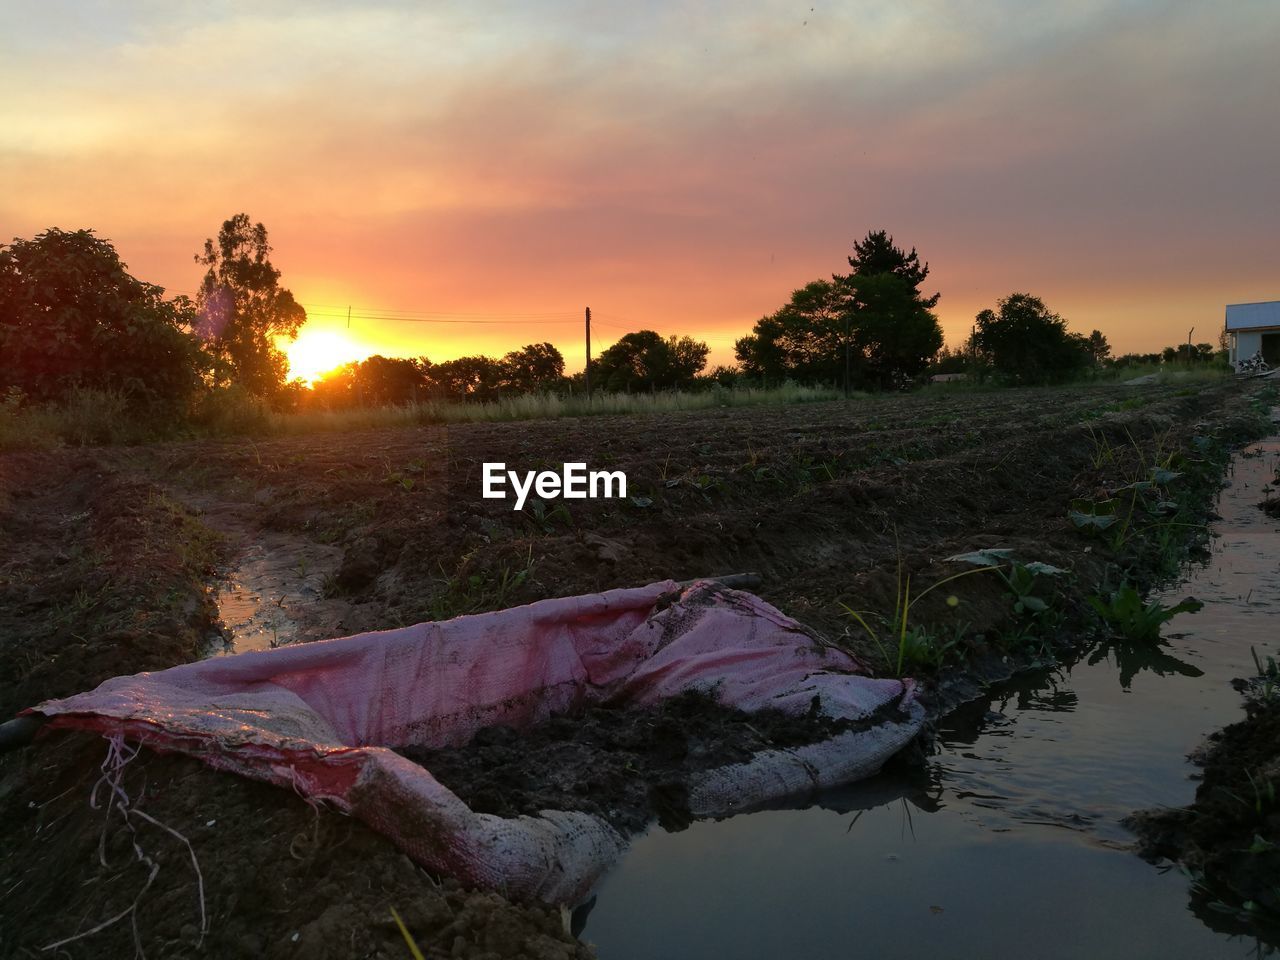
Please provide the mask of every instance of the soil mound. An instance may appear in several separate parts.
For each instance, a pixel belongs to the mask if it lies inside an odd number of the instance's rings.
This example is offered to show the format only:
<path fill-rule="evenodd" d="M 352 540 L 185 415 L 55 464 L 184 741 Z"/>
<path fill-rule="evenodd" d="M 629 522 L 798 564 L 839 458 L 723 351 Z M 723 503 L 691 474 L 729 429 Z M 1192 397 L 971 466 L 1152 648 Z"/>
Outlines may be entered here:
<path fill-rule="evenodd" d="M 464 746 L 444 749 L 404 748 L 398 752 L 421 765 L 477 812 L 512 818 L 549 809 L 581 811 L 600 816 L 626 835 L 641 831 L 655 816 L 666 829 L 680 829 L 689 824 L 687 779 L 692 773 L 746 761 L 761 750 L 804 746 L 860 726 L 847 720 L 834 720 L 814 710 L 796 717 L 772 709 L 749 714 L 720 704 L 706 694 L 691 692 L 671 698 L 650 709 L 593 706 L 575 714 L 557 716 L 522 733 L 506 726 L 486 727 Z"/>

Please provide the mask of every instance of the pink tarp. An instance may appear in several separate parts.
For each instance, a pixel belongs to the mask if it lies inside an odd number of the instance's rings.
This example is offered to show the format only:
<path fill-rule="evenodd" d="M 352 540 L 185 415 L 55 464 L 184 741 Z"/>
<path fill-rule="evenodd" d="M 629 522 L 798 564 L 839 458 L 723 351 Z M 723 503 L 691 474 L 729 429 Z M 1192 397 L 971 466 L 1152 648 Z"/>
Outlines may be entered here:
<path fill-rule="evenodd" d="M 749 762 L 712 769 L 690 785 L 695 815 L 722 815 L 807 790 L 869 775 L 916 734 L 924 717 L 908 682 L 868 678 L 852 655 L 816 641 L 803 627 L 752 595 L 704 582 L 684 590 L 671 580 L 639 588 L 534 603 L 523 607 L 400 629 L 191 663 L 154 673 L 114 678 L 90 692 L 36 707 L 57 725 L 124 734 L 156 748 L 186 752 L 217 768 L 288 787 L 367 820 L 425 866 L 516 897 L 571 904 L 582 898 L 625 847 L 625 839 L 601 819 L 581 812 L 545 811 L 539 816 L 504 819 L 474 812 L 426 771 L 389 747 L 460 745 L 483 727 L 502 723 L 521 728 L 584 703 L 649 704 L 689 689 L 712 690 L 723 703 L 751 711 L 767 706 L 795 713 L 809 710 L 815 696 L 826 715 L 875 721 L 863 728 L 799 749 L 763 752 Z"/>

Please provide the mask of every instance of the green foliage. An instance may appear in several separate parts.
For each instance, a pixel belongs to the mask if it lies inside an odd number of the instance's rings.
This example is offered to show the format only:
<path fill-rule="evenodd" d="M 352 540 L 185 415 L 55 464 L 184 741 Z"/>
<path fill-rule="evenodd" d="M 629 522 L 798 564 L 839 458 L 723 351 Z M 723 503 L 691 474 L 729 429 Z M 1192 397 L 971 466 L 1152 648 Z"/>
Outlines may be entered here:
<path fill-rule="evenodd" d="M 1100 617 L 1117 633 L 1130 641 L 1144 643 L 1159 642 L 1161 626 L 1179 613 L 1198 611 L 1204 605 L 1193 598 L 1187 598 L 1172 607 L 1165 608 L 1157 599 L 1146 603 L 1136 588 L 1127 582 L 1114 592 L 1107 601 L 1095 595 L 1087 598 L 1089 604 Z"/>
<path fill-rule="evenodd" d="M 163 289 L 132 277 L 110 242 L 96 237 L 90 229 L 68 232 L 52 228 L 31 240 L 15 239 L 12 244 L 0 247 L 0 392 L 17 388 L 31 401 L 67 400 L 75 390 L 104 390 L 133 402 L 161 405 L 181 411 L 199 383 L 197 345 L 187 331 L 195 315 L 187 299 L 163 300 Z"/>
<path fill-rule="evenodd" d="M 1035 595 L 1034 591 L 1037 574 L 1031 565 L 1026 565 L 1015 561 L 1011 564 L 1008 572 L 1002 574 L 1013 599 L 1014 614 L 1034 616 L 1045 612 L 1048 608 L 1047 601 Z"/>
<path fill-rule="evenodd" d="M 1255 648 L 1251 647 L 1251 655 L 1260 678 L 1274 682 L 1280 681 L 1280 664 L 1273 655 L 1266 655 L 1265 661 L 1259 656 Z"/>
<path fill-rule="evenodd" d="M 1039 561 L 1022 562 L 1013 558 L 1011 548 L 987 548 L 967 553 L 948 557 L 948 562 L 962 562 L 981 566 L 983 570 L 993 571 L 1005 584 L 1011 597 L 1014 613 L 1019 616 L 1035 617 L 1049 610 L 1049 602 L 1034 593 L 1038 577 L 1043 576 L 1051 577 L 1065 575 L 1067 570 Z"/>
<path fill-rule="evenodd" d="M 692 385 L 696 376 L 705 366 L 709 350 L 707 344 L 688 337 L 670 336 L 665 338 L 650 329 L 626 334 L 604 351 L 592 364 L 593 385 L 609 391 L 632 392 L 675 389 Z"/>
<path fill-rule="evenodd" d="M 1266 655 L 1265 660 L 1259 656 L 1256 650 L 1251 646 L 1251 653 L 1257 672 L 1258 697 L 1263 701 L 1269 702 L 1275 698 L 1277 690 L 1280 689 L 1280 664 L 1273 655 Z"/>
<path fill-rule="evenodd" d="M 1065 320 L 1050 311 L 1040 299 L 1025 293 L 1015 293 L 997 302 L 997 310 L 985 309 L 977 315 L 971 343 L 975 351 L 1001 376 L 1014 383 L 1042 383 L 1063 381 L 1094 364 L 1094 346 L 1085 337 L 1067 332 Z"/>
<path fill-rule="evenodd" d="M 238 383 L 212 387 L 199 397 L 192 414 L 191 421 L 194 426 L 218 436 L 255 434 L 265 432 L 270 422 L 271 410 L 263 399 L 255 396 Z"/>
<path fill-rule="evenodd" d="M 532 574 L 536 564 L 530 547 L 528 553 L 520 560 L 519 565 L 504 564 L 495 574 L 485 570 L 469 573 L 462 572 L 467 565 L 466 559 L 460 566 L 458 572 L 448 578 L 442 588 L 429 598 L 427 605 L 428 620 L 442 620 L 461 615 L 500 609 L 511 605 L 514 597 Z"/>
<path fill-rule="evenodd" d="M 1250 786 L 1249 796 L 1242 796 L 1223 787 L 1223 792 L 1250 810 L 1260 822 L 1265 823 L 1270 812 L 1276 806 L 1277 798 L 1276 784 L 1262 770 L 1252 771 L 1246 769 L 1244 772 Z"/>
<path fill-rule="evenodd" d="M 1067 516 L 1076 528 L 1090 534 L 1099 534 L 1113 526 L 1119 519 L 1116 513 L 1115 499 L 1094 501 L 1083 498 L 1073 499 Z"/>
<path fill-rule="evenodd" d="M 306 311 L 296 302 L 291 292 L 279 285 L 280 271 L 271 264 L 267 231 L 262 223 L 252 224 L 248 214 L 241 213 L 224 222 L 216 240 L 206 239 L 203 253 L 194 258 L 207 269 L 198 294 L 198 330 L 214 363 L 214 385 L 239 384 L 255 396 L 274 399 L 280 395 L 288 368 L 287 359 L 277 345 L 277 338 L 294 339 L 306 318 Z"/>
<path fill-rule="evenodd" d="M 869 612 L 854 610 L 846 604 L 840 604 L 846 614 L 861 626 L 898 677 L 905 676 L 914 669 L 925 668 L 936 670 L 942 665 L 947 653 L 958 641 L 958 637 L 943 645 L 927 627 L 910 624 L 911 609 L 927 595 L 939 587 L 963 577 L 998 569 L 994 566 L 987 566 L 944 577 L 918 593 L 912 595 L 910 574 L 904 574 L 903 562 L 899 559 L 897 573 L 897 594 L 893 611 L 889 618 L 877 617 L 883 625 L 883 630 L 875 630 L 868 621 Z"/>

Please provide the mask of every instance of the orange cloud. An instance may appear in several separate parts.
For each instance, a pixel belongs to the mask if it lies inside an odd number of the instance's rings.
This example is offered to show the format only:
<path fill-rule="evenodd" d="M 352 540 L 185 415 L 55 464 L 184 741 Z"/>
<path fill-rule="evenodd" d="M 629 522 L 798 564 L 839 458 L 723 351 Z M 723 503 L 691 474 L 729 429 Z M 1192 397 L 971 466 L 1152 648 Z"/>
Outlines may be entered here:
<path fill-rule="evenodd" d="M 1191 325 L 1207 340 L 1225 301 L 1274 297 L 1274 171 L 1280 161 L 1280 127 L 1270 101 L 1279 81 L 1280 7 L 1244 3 L 1228 18 L 1208 9 L 1100 1 L 1084 5 L 996 5 L 983 12 L 928 4 L 864 4 L 808 14 L 784 3 L 756 7 L 608 9 L 568 4 L 482 15 L 469 7 L 318 4 L 299 17 L 246 6 L 209 19 L 202 9 L 133 12 L 133 20 L 72 25 L 56 6 L 0 39 L 0 78 L 11 93 L 0 106 L 0 224 L 26 237 L 48 226 L 90 226 L 114 240 L 135 273 L 179 291 L 194 289 L 200 273 L 191 256 L 227 216 L 242 209 L 268 225 L 285 281 L 314 314 L 310 329 L 350 337 L 355 349 L 442 359 L 551 339 L 580 367 L 580 309 L 591 304 L 599 319 L 596 348 L 639 326 L 709 337 L 714 363 L 731 360 L 732 340 L 806 281 L 842 269 L 853 238 L 883 226 L 929 261 L 947 338 L 962 339 L 977 310 L 1018 289 L 1037 293 L 1081 330 L 1101 328 L 1119 350 L 1153 349 L 1183 338 Z M 497 325 L 368 319 L 334 327 L 346 303 L 360 316 L 407 312 L 507 321 Z"/>

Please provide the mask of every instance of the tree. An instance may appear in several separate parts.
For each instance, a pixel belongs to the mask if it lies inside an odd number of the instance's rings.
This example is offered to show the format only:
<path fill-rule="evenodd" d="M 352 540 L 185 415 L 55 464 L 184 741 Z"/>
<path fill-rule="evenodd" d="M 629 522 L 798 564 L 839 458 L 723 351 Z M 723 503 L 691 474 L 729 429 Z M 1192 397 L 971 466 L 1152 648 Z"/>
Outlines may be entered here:
<path fill-rule="evenodd" d="M 890 387 L 899 379 L 913 378 L 925 370 L 943 344 L 943 335 L 937 319 L 908 280 L 893 271 L 866 275 L 855 273 L 843 279 L 842 286 L 846 296 L 845 310 L 849 312 L 849 326 L 853 353 L 857 356 L 864 380 L 882 388 Z"/>
<path fill-rule="evenodd" d="M 944 342 L 939 324 L 931 309 L 940 295 L 925 297 L 918 290 L 930 271 L 913 248 L 909 254 L 896 247 L 886 231 L 873 231 L 862 241 L 855 241 L 853 255 L 848 258 L 852 273 L 814 281 L 793 292 L 787 305 L 757 322 L 751 334 L 735 343 L 735 355 L 745 375 L 771 383 L 789 379 L 805 383 L 824 382 L 886 386 L 921 373 Z"/>
<path fill-rule="evenodd" d="M 355 387 L 358 402 L 365 406 L 394 406 L 412 402 L 417 399 L 419 389 L 423 382 L 423 371 L 415 360 L 403 358 L 389 358 L 379 355 L 373 355 L 358 363 L 356 370 Z"/>
<path fill-rule="evenodd" d="M 444 397 L 455 400 L 492 400 L 498 397 L 504 374 L 501 362 L 485 356 L 470 356 L 435 364 L 430 369 L 430 380 Z"/>
<path fill-rule="evenodd" d="M 509 352 L 502 360 L 502 387 L 507 391 L 520 394 L 531 393 L 550 389 L 562 379 L 564 371 L 564 359 L 556 347 L 548 342 L 527 345 L 517 351 Z"/>
<path fill-rule="evenodd" d="M 1065 320 L 1050 311 L 1040 299 L 1025 293 L 1016 293 L 997 302 L 997 310 L 986 309 L 977 314 L 972 342 L 973 347 L 997 372 L 1016 382 L 1041 383 L 1064 379 L 1090 365 L 1092 358 L 1086 338 L 1067 332 Z"/>
<path fill-rule="evenodd" d="M 262 223 L 252 224 L 248 215 L 241 212 L 223 223 L 216 242 L 207 238 L 203 253 L 194 259 L 207 268 L 197 298 L 200 320 L 198 329 L 215 364 L 215 381 L 238 383 L 259 397 L 270 398 L 278 395 L 286 377 L 288 362 L 276 342 L 277 338 L 295 339 L 306 318 L 305 310 L 296 302 L 291 292 L 279 285 L 280 271 L 271 264 L 267 232 Z"/>
<path fill-rule="evenodd" d="M 666 341 L 666 363 L 664 369 L 658 375 L 658 386 L 670 388 L 686 387 L 692 384 L 700 372 L 705 368 L 710 349 L 707 344 L 687 336 L 669 335 Z"/>
<path fill-rule="evenodd" d="M 343 409 L 357 406 L 368 407 L 396 406 L 417 400 L 425 383 L 425 370 L 430 366 L 429 361 L 373 355 L 363 360 L 350 362 L 326 374 L 312 385 L 310 399 L 314 404 L 329 409 Z"/>
<path fill-rule="evenodd" d="M 968 352 L 963 349 L 952 350 L 944 346 L 938 351 L 929 367 L 931 374 L 956 374 L 965 373 L 971 368 L 971 358 Z"/>
<path fill-rule="evenodd" d="M 0 245 L 0 391 L 13 387 L 36 399 L 60 399 L 76 387 L 119 390 L 135 400 L 185 404 L 199 384 L 200 351 L 189 331 L 195 311 L 186 297 L 166 302 L 163 289 L 130 276 L 111 243 L 86 229 L 70 232 L 52 228 L 30 240 L 16 238 L 11 245 Z"/>
<path fill-rule="evenodd" d="M 908 253 L 897 247 L 886 230 L 869 231 L 864 240 L 854 242 L 854 253 L 847 260 L 853 272 L 844 276 L 836 276 L 832 279 L 845 293 L 854 349 L 862 355 L 866 378 L 882 388 L 892 385 L 897 379 L 914 377 L 923 371 L 943 343 L 941 328 L 932 310 L 940 300 L 940 292 L 925 297 L 919 288 L 929 274 L 928 263 L 922 264 L 915 247 Z"/>
<path fill-rule="evenodd" d="M 669 389 L 692 385 L 695 377 L 705 366 L 709 350 L 705 343 L 690 338 L 673 335 L 665 339 L 655 331 L 643 330 L 626 334 L 604 351 L 593 363 L 593 374 L 604 390 L 631 391 Z"/>
<path fill-rule="evenodd" d="M 841 377 L 843 369 L 843 350 L 846 334 L 846 291 L 834 281 L 815 280 L 792 292 L 788 303 L 773 314 L 762 318 L 755 325 L 751 334 L 738 340 L 735 345 L 735 355 L 744 375 L 770 384 L 789 379 L 804 383 L 835 382 Z"/>
<path fill-rule="evenodd" d="M 1100 331 L 1095 329 L 1091 333 L 1086 341 L 1088 351 L 1095 365 L 1102 365 L 1111 355 L 1111 348 L 1106 338 Z"/>
<path fill-rule="evenodd" d="M 854 241 L 854 254 L 847 259 L 854 276 L 864 277 L 883 274 L 892 274 L 906 283 L 914 292 L 920 306 L 928 310 L 935 307 L 940 298 L 940 292 L 924 298 L 919 289 L 929 273 L 928 263 L 921 264 L 915 247 L 908 254 L 893 244 L 893 239 L 885 230 L 869 231 L 864 241 Z"/>

